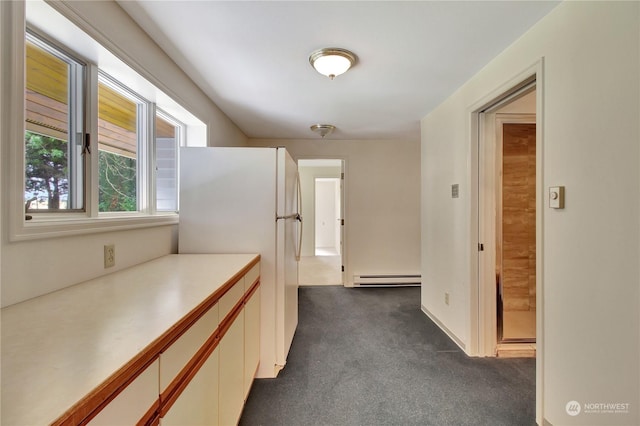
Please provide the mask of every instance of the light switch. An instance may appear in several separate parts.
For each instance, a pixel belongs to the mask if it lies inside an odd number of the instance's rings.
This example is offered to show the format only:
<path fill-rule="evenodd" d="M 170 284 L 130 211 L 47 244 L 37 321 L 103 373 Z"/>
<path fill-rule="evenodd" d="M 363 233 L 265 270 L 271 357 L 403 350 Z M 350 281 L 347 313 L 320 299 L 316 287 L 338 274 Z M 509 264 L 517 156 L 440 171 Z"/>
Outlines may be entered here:
<path fill-rule="evenodd" d="M 549 207 L 557 209 L 564 209 L 564 197 L 565 199 L 564 190 L 564 186 L 558 186 L 556 187 L 549 187 Z"/>

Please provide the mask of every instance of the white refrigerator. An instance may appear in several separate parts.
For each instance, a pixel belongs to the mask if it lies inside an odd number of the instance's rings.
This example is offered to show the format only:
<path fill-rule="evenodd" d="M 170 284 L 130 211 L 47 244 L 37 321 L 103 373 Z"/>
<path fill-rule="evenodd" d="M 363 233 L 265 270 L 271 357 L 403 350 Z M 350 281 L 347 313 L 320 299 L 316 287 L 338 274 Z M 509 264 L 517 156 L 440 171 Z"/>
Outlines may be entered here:
<path fill-rule="evenodd" d="M 179 253 L 259 253 L 261 257 L 261 355 L 257 377 L 273 379 L 284 366 L 298 322 L 298 266 L 302 221 L 299 214 L 301 203 L 297 165 L 284 148 L 259 148 L 185 147 L 180 151 L 180 186 Z"/>

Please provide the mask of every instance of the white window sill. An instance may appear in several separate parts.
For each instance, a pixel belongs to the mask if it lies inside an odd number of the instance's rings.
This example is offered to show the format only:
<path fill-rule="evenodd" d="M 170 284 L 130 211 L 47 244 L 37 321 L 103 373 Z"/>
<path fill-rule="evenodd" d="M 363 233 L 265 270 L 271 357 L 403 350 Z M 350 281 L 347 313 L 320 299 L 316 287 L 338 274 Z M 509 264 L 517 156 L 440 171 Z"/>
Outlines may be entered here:
<path fill-rule="evenodd" d="M 19 241 L 32 240 L 107 232 L 178 224 L 179 215 L 175 213 L 167 213 L 169 214 L 108 216 L 96 218 L 63 218 L 57 217 L 45 218 L 41 216 L 25 222 L 14 228 L 10 236 L 10 241 Z"/>

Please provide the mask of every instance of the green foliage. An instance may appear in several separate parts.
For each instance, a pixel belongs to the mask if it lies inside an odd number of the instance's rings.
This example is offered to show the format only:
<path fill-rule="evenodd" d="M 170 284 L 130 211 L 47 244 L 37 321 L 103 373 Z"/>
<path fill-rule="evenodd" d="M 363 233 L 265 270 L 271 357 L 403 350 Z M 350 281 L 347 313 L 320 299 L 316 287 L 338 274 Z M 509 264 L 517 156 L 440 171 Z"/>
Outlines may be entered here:
<path fill-rule="evenodd" d="M 136 211 L 137 205 L 136 196 L 137 192 L 136 171 L 136 159 L 131 158 L 104 151 L 99 151 L 99 212 Z"/>
<path fill-rule="evenodd" d="M 66 141 L 27 131 L 25 135 L 25 199 L 30 199 L 35 196 L 41 197 L 45 193 L 47 197 L 47 208 L 53 210 L 61 208 L 61 199 L 67 198 L 69 190 L 68 171 L 68 154 Z M 99 212 L 137 211 L 137 180 L 136 159 L 127 157 L 104 151 L 99 151 Z"/>
<path fill-rule="evenodd" d="M 34 194 L 47 193 L 47 205 L 49 209 L 59 209 L 61 196 L 68 195 L 69 184 L 68 179 L 67 141 L 62 140 L 26 131 L 25 136 L 25 171 L 26 177 L 25 186 L 27 195 L 36 196 Z"/>

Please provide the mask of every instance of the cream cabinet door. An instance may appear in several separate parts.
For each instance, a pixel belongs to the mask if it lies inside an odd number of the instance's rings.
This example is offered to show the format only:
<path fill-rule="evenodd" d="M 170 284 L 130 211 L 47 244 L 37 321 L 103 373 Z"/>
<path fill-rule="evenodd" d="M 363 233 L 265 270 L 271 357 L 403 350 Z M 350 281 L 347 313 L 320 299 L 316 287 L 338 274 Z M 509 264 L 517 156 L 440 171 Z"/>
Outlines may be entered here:
<path fill-rule="evenodd" d="M 222 322 L 227 315 L 233 310 L 233 307 L 244 297 L 245 278 L 243 277 L 231 288 L 222 296 L 218 302 L 219 310 L 219 322 Z"/>
<path fill-rule="evenodd" d="M 216 349 L 210 355 L 161 419 L 161 425 L 217 425 L 218 407 L 218 350 Z M 183 377 L 179 374 L 194 358 L 198 352 L 215 332 L 218 326 L 218 304 L 215 304 L 167 349 L 160 354 L 160 391 L 163 396 L 167 389 L 176 379 L 187 380 L 187 377 Z"/>
<path fill-rule="evenodd" d="M 258 279 L 260 271 L 260 263 L 259 263 L 255 265 L 245 274 L 245 293 L 252 286 L 254 282 Z"/>
<path fill-rule="evenodd" d="M 131 383 L 87 424 L 94 426 L 133 425 L 138 423 L 158 399 L 159 362 L 157 359 L 148 367 Z"/>
<path fill-rule="evenodd" d="M 244 310 L 242 310 L 222 339 L 218 347 L 220 352 L 219 377 L 219 424 L 225 426 L 235 425 L 238 423 L 244 402 Z"/>
<path fill-rule="evenodd" d="M 215 331 L 218 326 L 218 304 L 215 304 L 193 325 L 160 355 L 160 393 L 163 393 L 166 389 L 195 355 L 198 351 Z"/>
<path fill-rule="evenodd" d="M 260 355 L 260 286 L 245 305 L 244 312 L 245 331 L 244 338 L 245 359 L 244 372 L 244 400 L 246 401 L 258 367 Z"/>
<path fill-rule="evenodd" d="M 218 376 L 219 354 L 219 350 L 217 347 L 205 362 L 200 369 L 164 416 L 160 420 L 161 426 L 213 426 L 218 425 L 218 401 L 219 383 Z"/>

